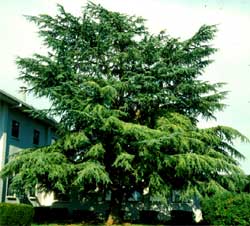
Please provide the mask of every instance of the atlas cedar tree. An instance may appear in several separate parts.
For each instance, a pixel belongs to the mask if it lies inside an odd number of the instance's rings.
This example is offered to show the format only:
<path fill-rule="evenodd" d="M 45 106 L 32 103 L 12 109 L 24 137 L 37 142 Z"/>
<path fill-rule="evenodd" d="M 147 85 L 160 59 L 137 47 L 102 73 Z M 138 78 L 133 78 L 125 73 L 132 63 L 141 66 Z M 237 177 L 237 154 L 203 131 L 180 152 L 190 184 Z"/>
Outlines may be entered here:
<path fill-rule="evenodd" d="M 35 54 L 30 58 L 17 58 L 17 64 L 20 70 L 20 79 L 28 84 L 32 92 L 39 97 L 48 97 L 52 105 L 51 109 L 32 113 L 41 117 L 46 115 L 59 117 L 58 135 L 60 138 L 50 146 L 27 149 L 21 152 L 1 170 L 3 178 L 14 174 L 12 187 L 18 192 L 28 191 L 38 185 L 40 190 L 68 193 L 75 188 L 81 193 L 98 188 L 100 192 L 112 191 L 108 223 L 121 221 L 121 203 L 125 193 L 148 188 L 151 195 L 166 200 L 173 190 L 179 190 L 182 197 L 199 196 L 227 190 L 236 191 L 243 178 L 243 174 L 237 160 L 245 157 L 233 146 L 233 139 L 240 138 L 243 142 L 248 139 L 234 129 L 224 126 L 202 129 L 197 127 L 197 117 L 213 118 L 215 112 L 224 109 L 223 100 L 227 92 L 221 91 L 222 83 L 213 84 L 202 80 L 201 76 L 207 66 L 212 62 L 210 56 L 217 50 L 210 45 L 217 27 L 204 25 L 191 38 L 184 41 L 171 37 L 164 32 L 152 35 L 146 27 L 144 19 L 110 11 L 99 5 L 89 2 L 84 9 L 81 17 L 77 17 L 67 12 L 59 4 L 57 16 L 48 15 L 28 16 L 29 20 L 37 24 L 44 45 L 48 51 L 46 55 Z"/>

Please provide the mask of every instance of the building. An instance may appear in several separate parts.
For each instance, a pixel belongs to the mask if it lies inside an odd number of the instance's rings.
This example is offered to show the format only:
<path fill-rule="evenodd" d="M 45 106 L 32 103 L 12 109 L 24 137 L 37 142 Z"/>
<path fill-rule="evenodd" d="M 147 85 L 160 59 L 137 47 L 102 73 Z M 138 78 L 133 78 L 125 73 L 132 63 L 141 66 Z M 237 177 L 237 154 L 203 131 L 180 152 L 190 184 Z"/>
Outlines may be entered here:
<path fill-rule="evenodd" d="M 25 104 L 25 99 L 21 100 L 1 90 L 0 91 L 0 171 L 8 161 L 12 155 L 22 149 L 26 148 L 43 146 L 51 144 L 55 138 L 55 134 L 53 129 L 55 126 L 55 121 L 48 119 L 39 119 L 31 117 L 26 111 L 34 108 L 26 103 Z M 19 202 L 20 200 L 13 194 L 11 192 L 8 185 L 8 180 L 4 180 L 0 179 L 0 202 Z M 34 205 L 48 205 L 52 203 L 54 197 L 49 197 L 49 195 L 44 199 L 42 194 L 39 194 L 35 197 L 28 197 L 32 201 Z"/>

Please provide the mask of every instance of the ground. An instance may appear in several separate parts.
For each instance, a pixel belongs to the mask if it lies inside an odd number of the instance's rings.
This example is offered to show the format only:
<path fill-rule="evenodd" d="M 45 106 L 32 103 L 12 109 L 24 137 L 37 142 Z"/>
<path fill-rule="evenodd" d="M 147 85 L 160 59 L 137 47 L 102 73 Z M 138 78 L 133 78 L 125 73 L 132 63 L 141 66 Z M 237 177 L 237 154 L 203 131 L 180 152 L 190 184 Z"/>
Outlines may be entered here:
<path fill-rule="evenodd" d="M 33 224 L 30 226 L 96 226 L 98 225 L 90 224 Z M 115 226 L 151 226 L 153 225 L 138 224 L 122 223 L 124 224 L 116 225 L 112 225 Z M 100 224 L 97 226 L 105 226 L 105 224 Z M 158 226 L 162 226 L 164 225 L 160 225 Z"/>

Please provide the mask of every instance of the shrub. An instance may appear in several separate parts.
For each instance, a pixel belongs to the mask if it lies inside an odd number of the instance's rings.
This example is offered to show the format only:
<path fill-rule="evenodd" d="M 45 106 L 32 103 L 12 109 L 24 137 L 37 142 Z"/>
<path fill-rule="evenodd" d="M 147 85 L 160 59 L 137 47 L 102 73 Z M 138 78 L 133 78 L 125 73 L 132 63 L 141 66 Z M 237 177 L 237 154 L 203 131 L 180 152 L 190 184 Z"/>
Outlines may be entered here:
<path fill-rule="evenodd" d="M 34 210 L 32 206 L 24 204 L 16 204 L 4 203 L 0 203 L 0 226 L 7 226 L 5 225 L 12 226 L 27 226 L 31 225 L 33 218 Z"/>
<path fill-rule="evenodd" d="M 50 222 L 51 220 L 50 211 L 50 207 L 34 207 L 34 213 L 33 222 L 38 223 Z"/>
<path fill-rule="evenodd" d="M 151 224 L 158 223 L 157 220 L 158 222 L 157 216 L 158 212 L 157 211 L 143 210 L 144 211 L 140 211 L 140 218 L 142 223 L 146 223 Z"/>
<path fill-rule="evenodd" d="M 81 210 L 77 209 L 73 211 L 73 217 L 74 221 L 78 222 L 82 221 L 86 223 L 94 223 L 92 224 L 97 223 L 101 221 L 98 219 L 98 213 L 93 211 L 85 210 Z"/>
<path fill-rule="evenodd" d="M 43 207 L 34 207 L 34 216 L 33 221 L 37 223 L 54 222 L 63 222 L 69 220 L 69 213 L 67 208 L 57 208 L 47 207 L 41 206 Z"/>
<path fill-rule="evenodd" d="M 193 225 L 195 224 L 194 219 L 193 212 L 191 211 L 177 210 L 173 210 L 170 212 L 171 216 L 171 221 L 169 223 L 172 225 Z"/>
<path fill-rule="evenodd" d="M 250 203 L 250 195 L 245 193 L 238 194 L 228 193 L 218 194 L 213 196 L 209 198 L 208 197 L 202 200 L 202 209 L 203 217 L 205 222 L 211 225 L 249 225 L 250 221 L 250 213 L 249 209 Z"/>

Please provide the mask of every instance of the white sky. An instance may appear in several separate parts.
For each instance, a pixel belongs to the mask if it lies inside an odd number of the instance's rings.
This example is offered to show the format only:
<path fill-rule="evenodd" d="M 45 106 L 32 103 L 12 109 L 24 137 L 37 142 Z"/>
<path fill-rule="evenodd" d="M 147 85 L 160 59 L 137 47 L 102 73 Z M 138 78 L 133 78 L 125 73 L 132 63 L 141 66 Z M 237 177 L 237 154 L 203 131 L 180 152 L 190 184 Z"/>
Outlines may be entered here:
<path fill-rule="evenodd" d="M 185 39 L 192 36 L 199 28 L 202 24 L 218 24 L 219 31 L 213 43 L 219 50 L 213 57 L 215 62 L 208 67 L 204 75 L 204 79 L 214 82 L 226 82 L 227 84 L 224 89 L 230 91 L 228 97 L 224 102 L 229 105 L 224 111 L 216 114 L 218 120 L 207 123 L 202 122 L 201 126 L 213 125 L 220 124 L 234 127 L 250 138 L 250 57 L 250 0 L 125 0 L 92 0 L 93 2 L 98 3 L 111 10 L 133 15 L 141 16 L 147 19 L 147 24 L 151 31 L 155 33 L 165 29 L 171 36 Z M 77 14 L 81 13 L 81 7 L 86 4 L 86 0 L 27 0 L 23 1 L 17 0 L 9 0 L 7 1 L 0 1 L 0 26 L 1 30 L 0 41 L 0 89 L 4 90 L 16 96 L 21 82 L 17 81 L 18 71 L 15 65 L 15 60 L 16 56 L 30 56 L 34 53 L 44 51 L 39 38 L 36 33 L 36 27 L 24 19 L 23 15 L 37 15 L 41 13 L 52 14 L 56 14 L 56 4 L 58 3 L 63 5 L 67 11 Z M 236 147 L 247 157 L 246 161 L 242 162 L 242 167 L 247 174 L 250 174 L 250 144 L 243 144 L 237 143 Z M 41 101 L 30 97 L 26 100 L 31 104 L 37 107 L 46 106 L 46 101 Z"/>

